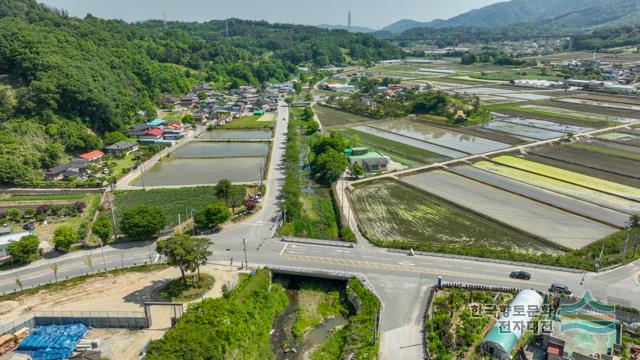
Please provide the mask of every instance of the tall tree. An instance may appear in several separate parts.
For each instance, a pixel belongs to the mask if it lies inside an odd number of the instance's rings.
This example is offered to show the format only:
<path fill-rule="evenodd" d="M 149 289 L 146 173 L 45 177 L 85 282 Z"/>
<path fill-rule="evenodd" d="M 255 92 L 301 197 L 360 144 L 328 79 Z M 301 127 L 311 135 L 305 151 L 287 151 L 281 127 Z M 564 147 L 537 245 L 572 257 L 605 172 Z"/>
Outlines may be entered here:
<path fill-rule="evenodd" d="M 233 186 L 230 180 L 226 179 L 221 179 L 218 183 L 215 188 L 215 194 L 217 198 L 224 200 L 227 207 L 229 207 L 230 200 L 233 195 Z"/>
<path fill-rule="evenodd" d="M 181 273 L 181 277 L 186 287 L 186 271 L 199 271 L 200 266 L 206 264 L 207 259 L 212 253 L 209 249 L 213 242 L 209 239 L 205 238 L 195 238 L 185 234 L 179 234 L 166 239 L 158 241 L 156 247 L 156 251 L 167 258 L 167 264 L 178 267 Z"/>
<path fill-rule="evenodd" d="M 216 229 L 221 224 L 227 221 L 231 218 L 231 213 L 225 205 L 220 203 L 215 203 L 209 205 L 202 210 L 197 213 L 195 217 L 196 224 L 199 228 L 210 229 Z"/>
<path fill-rule="evenodd" d="M 104 243 L 108 243 L 113 233 L 112 221 L 108 216 L 104 215 L 99 215 L 96 219 L 93 224 L 92 229 L 93 233 Z"/>
<path fill-rule="evenodd" d="M 57 228 L 54 232 L 53 242 L 57 250 L 65 252 L 69 251 L 72 245 L 79 240 L 79 235 L 77 231 L 73 228 L 69 226 L 64 225 Z"/>

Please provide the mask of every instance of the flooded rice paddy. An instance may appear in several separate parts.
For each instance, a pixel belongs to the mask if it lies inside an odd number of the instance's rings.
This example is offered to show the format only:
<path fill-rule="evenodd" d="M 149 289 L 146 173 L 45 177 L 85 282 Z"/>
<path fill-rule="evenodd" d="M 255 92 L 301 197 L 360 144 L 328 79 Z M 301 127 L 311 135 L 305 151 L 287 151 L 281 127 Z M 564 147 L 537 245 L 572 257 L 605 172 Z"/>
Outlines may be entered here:
<path fill-rule="evenodd" d="M 510 145 L 479 137 L 447 130 L 406 119 L 396 119 L 372 125 L 380 129 L 388 131 L 408 137 L 424 141 L 458 151 L 470 154 L 475 154 L 508 148 Z"/>
<path fill-rule="evenodd" d="M 266 140 L 271 139 L 273 133 L 269 130 L 245 130 L 223 129 L 213 129 L 205 132 L 198 137 L 198 139 L 213 140 Z"/>
<path fill-rule="evenodd" d="M 487 129 L 511 134 L 528 141 L 537 140 L 546 140 L 554 138 L 558 138 L 562 136 L 562 132 L 541 129 L 519 124 L 497 120 L 483 124 L 482 127 Z"/>
<path fill-rule="evenodd" d="M 217 158 L 240 157 L 267 157 L 269 150 L 269 145 L 266 143 L 257 143 L 223 142 L 219 143 L 215 142 L 191 142 L 173 152 L 171 157 L 178 158 Z"/>

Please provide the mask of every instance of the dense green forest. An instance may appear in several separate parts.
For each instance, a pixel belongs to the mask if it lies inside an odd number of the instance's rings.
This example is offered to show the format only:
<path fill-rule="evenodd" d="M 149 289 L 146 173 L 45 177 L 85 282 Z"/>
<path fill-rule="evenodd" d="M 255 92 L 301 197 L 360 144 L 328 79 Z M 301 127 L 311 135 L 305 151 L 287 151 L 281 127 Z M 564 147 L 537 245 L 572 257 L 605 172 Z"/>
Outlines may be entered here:
<path fill-rule="evenodd" d="M 325 30 L 313 27 L 238 20 L 186 23 L 172 22 L 165 28 L 163 22 L 153 21 L 131 24 L 116 20 L 104 20 L 89 15 L 83 19 L 68 16 L 64 11 L 50 9 L 32 0 L 5 0 L 0 3 L 0 183 L 20 183 L 80 152 L 100 147 L 102 135 L 107 131 L 122 130 L 135 121 L 139 110 L 145 110 L 149 117 L 155 116 L 155 104 L 162 93 L 183 94 L 197 81 L 213 81 L 220 89 L 250 84 L 258 86 L 268 81 L 284 81 L 295 75 L 298 65 L 319 66 L 330 64 L 342 65 L 350 61 L 364 63 L 401 56 L 400 48 L 367 35 Z"/>

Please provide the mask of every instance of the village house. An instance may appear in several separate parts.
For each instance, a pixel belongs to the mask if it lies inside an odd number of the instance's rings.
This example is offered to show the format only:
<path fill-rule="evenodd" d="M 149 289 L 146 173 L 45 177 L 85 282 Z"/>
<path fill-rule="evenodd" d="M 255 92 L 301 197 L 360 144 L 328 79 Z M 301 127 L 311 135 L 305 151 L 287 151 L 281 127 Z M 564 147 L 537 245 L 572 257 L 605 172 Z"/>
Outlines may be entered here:
<path fill-rule="evenodd" d="M 129 127 L 127 132 L 129 137 L 137 137 L 139 136 L 152 127 L 147 124 L 139 123 Z"/>
<path fill-rule="evenodd" d="M 11 242 L 18 241 L 24 237 L 30 235 L 31 233 L 27 231 L 12 233 L 10 228 L 8 232 L 0 233 L 0 260 L 6 260 L 9 256 L 7 249 Z M 2 229 L 7 229 L 3 227 Z"/>
<path fill-rule="evenodd" d="M 138 150 L 138 143 L 134 142 L 124 141 L 120 141 L 111 145 L 110 145 L 105 148 L 108 154 L 117 156 L 121 156 L 126 155 L 134 151 Z"/>
<path fill-rule="evenodd" d="M 52 168 L 45 173 L 45 179 L 51 181 L 69 180 L 69 179 L 73 178 L 77 179 L 87 177 L 85 176 L 89 173 L 89 169 L 91 165 L 89 162 L 83 159 L 79 158 L 80 159 L 74 159 L 70 162 Z"/>
<path fill-rule="evenodd" d="M 139 135 L 139 139 L 140 141 L 153 142 L 153 141 L 162 139 L 163 131 L 164 130 L 157 128 L 153 128 L 155 129 L 149 129 L 145 131 L 141 134 Z"/>
<path fill-rule="evenodd" d="M 368 147 L 354 147 L 345 149 L 344 153 L 349 159 L 350 164 L 352 165 L 356 163 L 360 164 L 366 172 L 372 172 L 383 171 L 387 170 L 389 162 L 389 158 L 386 156 L 374 151 L 370 151 Z"/>
<path fill-rule="evenodd" d="M 82 154 L 81 153 L 78 157 L 89 162 L 94 162 L 100 160 L 104 155 L 105 154 L 101 151 L 99 150 L 95 150 L 93 151 Z"/>

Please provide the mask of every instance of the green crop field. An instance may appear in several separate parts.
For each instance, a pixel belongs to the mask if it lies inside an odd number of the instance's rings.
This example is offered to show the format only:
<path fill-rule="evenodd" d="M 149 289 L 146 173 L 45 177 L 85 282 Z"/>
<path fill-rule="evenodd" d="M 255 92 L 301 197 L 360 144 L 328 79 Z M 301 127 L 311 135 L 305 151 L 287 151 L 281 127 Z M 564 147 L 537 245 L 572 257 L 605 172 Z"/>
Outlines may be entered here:
<path fill-rule="evenodd" d="M 430 163 L 439 160 L 446 159 L 442 155 L 401 143 L 373 135 L 365 133 L 349 128 L 342 128 L 335 130 L 347 138 L 352 139 L 357 136 L 363 146 L 368 146 L 373 150 L 378 151 L 405 165 L 411 166 L 416 163 Z"/>
<path fill-rule="evenodd" d="M 640 154 L 636 154 L 616 149 L 598 146 L 586 144 L 578 143 L 569 145 L 571 147 L 582 150 L 598 153 L 611 156 L 627 159 L 631 160 L 640 161 Z M 637 165 L 640 166 L 640 164 Z"/>
<path fill-rule="evenodd" d="M 338 110 L 329 107 L 318 105 L 312 106 L 319 119 L 321 124 L 325 127 L 343 126 L 353 124 L 370 121 L 374 121 L 375 119 L 370 118 L 346 112 Z"/>
<path fill-rule="evenodd" d="M 123 212 L 136 206 L 143 204 L 161 209 L 165 214 L 170 223 L 178 224 L 178 213 L 180 213 L 183 221 L 185 216 L 190 215 L 192 209 L 195 212 L 209 204 L 223 201 L 215 196 L 215 186 L 204 186 L 202 187 L 192 187 L 169 189 L 134 190 L 120 191 L 115 191 L 115 213 L 119 219 Z M 242 206 L 242 200 L 246 193 L 245 187 L 241 185 L 234 185 L 234 191 L 236 198 L 237 207 Z"/>
<path fill-rule="evenodd" d="M 400 240 L 416 242 L 429 242 L 436 245 L 468 245 L 498 249 L 526 251 L 538 251 L 542 249 L 532 247 L 536 240 L 460 208 L 451 205 L 436 197 L 398 182 L 390 180 L 383 180 L 356 188 L 351 195 L 361 229 L 372 239 L 386 241 Z"/>
<path fill-rule="evenodd" d="M 495 162 L 548 177 L 553 179 L 560 180 L 581 186 L 619 196 L 636 200 L 640 200 L 640 189 L 585 175 L 542 164 L 511 156 L 499 156 L 492 159 Z"/>
<path fill-rule="evenodd" d="M 222 128 L 231 129 L 246 129 L 265 128 L 269 128 L 273 126 L 273 121 L 258 121 L 262 116 L 255 115 L 251 115 L 233 119 L 230 123 L 223 125 Z"/>

